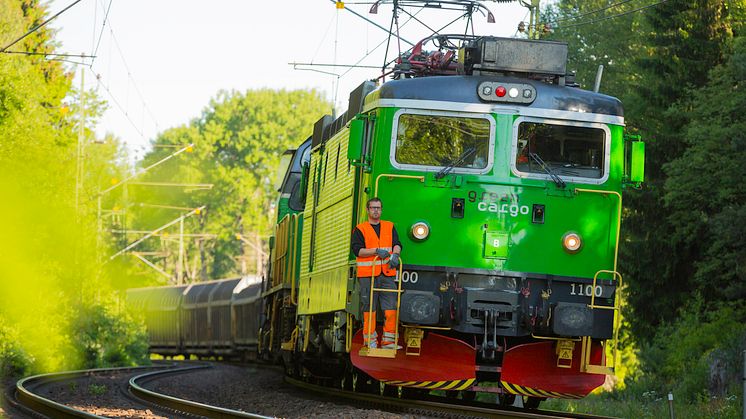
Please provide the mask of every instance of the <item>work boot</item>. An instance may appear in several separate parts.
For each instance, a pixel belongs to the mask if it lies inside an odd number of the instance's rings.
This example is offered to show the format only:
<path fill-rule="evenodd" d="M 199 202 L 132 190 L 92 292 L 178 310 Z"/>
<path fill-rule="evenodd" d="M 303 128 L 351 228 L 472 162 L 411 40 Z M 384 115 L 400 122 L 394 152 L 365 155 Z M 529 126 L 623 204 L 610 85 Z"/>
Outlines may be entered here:
<path fill-rule="evenodd" d="M 378 346 L 377 335 L 374 333 L 371 338 L 364 338 L 365 340 L 365 346 L 372 349 L 378 348 Z M 364 337 L 366 336 L 365 334 Z"/>
<path fill-rule="evenodd" d="M 397 337 L 397 331 L 398 323 L 396 313 L 397 315 L 397 310 L 385 310 L 385 321 L 383 329 L 384 332 L 382 340 L 382 348 L 391 349 L 401 349 L 401 346 L 398 346 L 396 341 Z"/>
<path fill-rule="evenodd" d="M 371 348 L 377 348 L 378 344 L 377 340 L 378 336 L 375 329 L 376 325 L 376 312 L 363 312 L 363 332 L 364 346 Z M 372 331 L 372 334 L 367 332 Z"/>

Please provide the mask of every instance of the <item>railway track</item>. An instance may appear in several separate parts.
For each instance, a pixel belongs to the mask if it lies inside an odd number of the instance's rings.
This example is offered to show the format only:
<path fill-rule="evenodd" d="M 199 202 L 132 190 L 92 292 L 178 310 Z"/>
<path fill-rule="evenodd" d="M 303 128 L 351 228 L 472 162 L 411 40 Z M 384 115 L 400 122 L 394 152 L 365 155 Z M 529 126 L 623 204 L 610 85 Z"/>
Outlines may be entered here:
<path fill-rule="evenodd" d="M 221 374 L 220 370 L 209 372 L 215 366 L 208 364 L 185 363 L 181 364 L 163 364 L 151 367 L 122 368 L 86 370 L 33 376 L 20 380 L 9 399 L 9 405 L 33 417 L 70 418 L 98 418 L 112 416 L 144 417 L 149 418 L 175 417 L 240 418 L 265 418 L 270 417 L 210 405 L 171 396 L 153 390 L 156 380 L 178 381 L 179 387 L 183 387 L 180 375 L 194 373 Z M 320 394 L 334 404 L 363 405 L 368 409 L 379 409 L 381 413 L 390 412 L 393 417 L 397 413 L 409 415 L 466 418 L 574 418 L 601 419 L 601 416 L 537 410 L 528 411 L 510 408 L 498 409 L 495 405 L 475 402 L 467 404 L 462 401 L 401 399 L 394 397 L 383 397 L 375 394 L 355 392 L 321 386 L 285 377 L 285 382 L 304 391 Z M 94 377 L 101 376 L 116 377 L 116 396 L 121 400 L 107 404 L 102 402 L 100 411 L 49 396 L 52 387 L 63 388 L 86 385 Z M 268 410 L 265 406 L 264 413 L 290 417 L 295 413 L 303 414 L 299 411 Z M 251 408 L 240 406 L 246 410 L 257 411 L 256 405 L 250 404 Z M 348 411 L 343 416 L 353 417 L 358 414 Z M 122 414 L 128 407 L 133 414 Z M 333 418 L 334 411 L 326 411 Z M 195 379 L 201 380 L 200 375 L 194 375 Z M 276 380 L 281 383 L 281 377 Z M 301 400 L 300 405 L 306 404 Z"/>
<path fill-rule="evenodd" d="M 10 406 L 21 412 L 34 417 L 71 418 L 96 418 L 101 417 L 81 409 L 77 409 L 66 404 L 54 400 L 41 394 L 54 385 L 63 385 L 69 388 L 76 388 L 78 383 L 95 376 L 104 375 L 135 374 L 156 369 L 168 368 L 168 366 L 162 365 L 160 366 L 99 369 L 93 369 L 36 375 L 19 380 L 6 394 L 6 398 Z"/>
<path fill-rule="evenodd" d="M 151 372 L 136 376 L 129 380 L 129 388 L 131 393 L 135 396 L 139 398 L 164 407 L 177 411 L 210 418 L 240 418 L 269 419 L 272 417 L 218 407 L 182 399 L 170 396 L 146 389 L 140 385 L 153 380 L 159 379 L 169 375 L 186 373 L 198 369 L 210 368 L 209 364 L 200 366 L 188 367 L 172 370 Z"/>
<path fill-rule="evenodd" d="M 148 412 L 149 417 L 178 417 L 243 418 L 264 419 L 269 417 L 219 407 L 177 398 L 146 389 L 143 385 L 154 380 L 178 374 L 184 374 L 212 367 L 203 364 L 175 368 L 169 365 L 142 367 L 84 370 L 38 375 L 19 380 L 14 389 L 6 394 L 9 405 L 27 415 L 35 417 L 64 418 L 101 418 L 106 417 L 53 400 L 41 394 L 49 386 L 67 383 L 73 387 L 79 382 L 93 376 L 117 374 L 134 375 L 121 385 L 120 391 L 123 397 L 141 406 L 143 411 Z M 162 412 L 162 416 L 152 412 Z"/>
<path fill-rule="evenodd" d="M 611 419 L 610 417 L 585 414 L 540 410 L 532 410 L 528 411 L 515 408 L 502 408 L 487 403 L 473 402 L 460 404 L 457 402 L 449 403 L 441 401 L 409 399 L 403 399 L 326 387 L 291 378 L 286 376 L 285 381 L 289 384 L 335 398 L 343 398 L 360 403 L 369 404 L 381 409 L 418 415 L 422 414 L 441 417 L 506 419 L 517 418 L 550 419 Z"/>

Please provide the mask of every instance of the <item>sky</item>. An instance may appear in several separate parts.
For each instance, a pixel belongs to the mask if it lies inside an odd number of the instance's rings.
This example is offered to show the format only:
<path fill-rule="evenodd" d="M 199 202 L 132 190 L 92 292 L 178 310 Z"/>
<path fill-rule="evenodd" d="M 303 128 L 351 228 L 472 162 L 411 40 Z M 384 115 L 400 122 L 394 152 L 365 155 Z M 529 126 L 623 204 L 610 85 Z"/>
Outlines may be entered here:
<path fill-rule="evenodd" d="M 377 77 L 381 70 L 337 67 L 301 66 L 307 70 L 298 70 L 287 63 L 350 64 L 381 66 L 384 59 L 386 32 L 354 15 L 350 9 L 388 29 L 392 8 L 390 2 L 380 5 L 377 14 L 369 14 L 369 0 L 347 2 L 344 9 L 337 9 L 331 0 L 217 0 L 205 1 L 183 0 L 83 0 L 48 24 L 55 30 L 59 53 L 95 55 L 94 59 L 71 59 L 93 64 L 89 66 L 66 64 L 67 68 L 76 73 L 74 85 L 97 90 L 100 97 L 109 102 L 109 107 L 95 129 L 98 134 L 112 133 L 126 144 L 133 159 L 141 158 L 157 134 L 169 128 L 183 125 L 196 118 L 220 90 L 235 91 L 264 88 L 283 89 L 318 89 L 330 102 L 335 98 L 338 113 L 345 110 L 350 91 L 365 80 Z M 528 10 L 517 2 L 503 3 L 488 0 L 483 2 L 494 14 L 497 23 L 488 23 L 486 16 L 474 14 L 474 27 L 476 35 L 515 36 L 518 22 L 528 20 Z M 436 30 L 458 16 L 458 12 L 410 9 L 409 12 Z M 401 37 L 414 43 L 430 34 L 429 30 L 404 14 L 399 19 Z M 47 3 L 50 16 L 70 5 L 75 0 L 51 0 Z M 442 33 L 464 33 L 465 21 L 459 20 Z M 391 42 L 389 60 L 398 50 L 396 43 Z M 402 41 L 402 49 L 409 48 L 408 44 Z"/>

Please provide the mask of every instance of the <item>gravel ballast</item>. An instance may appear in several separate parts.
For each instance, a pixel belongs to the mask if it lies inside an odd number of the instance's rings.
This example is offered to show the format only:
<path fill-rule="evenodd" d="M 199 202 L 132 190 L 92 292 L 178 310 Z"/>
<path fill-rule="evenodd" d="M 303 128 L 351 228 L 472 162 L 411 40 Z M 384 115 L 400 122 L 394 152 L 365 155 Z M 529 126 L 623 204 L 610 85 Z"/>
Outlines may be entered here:
<path fill-rule="evenodd" d="M 274 369 L 225 365 L 216 365 L 212 368 L 182 375 L 171 376 L 148 383 L 148 388 L 161 393 L 202 403 L 269 416 L 285 418 L 347 418 L 364 419 L 387 418 L 425 418 L 429 416 L 404 415 L 380 410 L 363 408 L 351 405 L 343 401 L 331 401 L 293 387 L 283 382 L 282 373 Z"/>

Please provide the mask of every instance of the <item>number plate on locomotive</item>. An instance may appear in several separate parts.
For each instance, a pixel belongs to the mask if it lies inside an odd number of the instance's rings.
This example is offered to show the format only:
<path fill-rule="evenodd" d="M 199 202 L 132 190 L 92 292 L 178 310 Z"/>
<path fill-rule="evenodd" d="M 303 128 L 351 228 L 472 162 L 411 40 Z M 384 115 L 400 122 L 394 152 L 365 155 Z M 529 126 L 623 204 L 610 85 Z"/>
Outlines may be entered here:
<path fill-rule="evenodd" d="M 595 288 L 590 284 L 570 283 L 570 290 L 569 294 L 573 296 L 585 296 L 590 297 L 594 294 L 596 298 L 613 298 L 615 291 L 615 286 L 600 285 L 596 285 Z"/>

